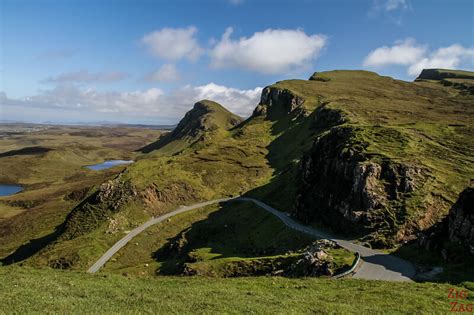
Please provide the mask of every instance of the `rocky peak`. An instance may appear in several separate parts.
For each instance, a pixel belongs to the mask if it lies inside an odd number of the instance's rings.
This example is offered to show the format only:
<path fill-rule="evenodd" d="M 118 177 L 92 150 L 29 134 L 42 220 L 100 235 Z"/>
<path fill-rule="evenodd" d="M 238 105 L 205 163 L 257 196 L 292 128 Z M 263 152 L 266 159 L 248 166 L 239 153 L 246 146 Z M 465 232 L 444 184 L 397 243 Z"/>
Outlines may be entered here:
<path fill-rule="evenodd" d="M 215 102 L 207 100 L 203 100 L 194 104 L 193 108 L 185 114 L 184 118 L 180 121 L 176 128 L 172 131 L 171 135 L 174 137 L 180 137 L 189 136 L 196 137 L 202 132 L 222 128 L 226 130 L 236 125 L 242 121 L 240 117 L 233 114 L 219 104 Z"/>
<path fill-rule="evenodd" d="M 242 122 L 242 118 L 232 113 L 219 104 L 209 100 L 202 100 L 194 104 L 193 108 L 186 113 L 173 131 L 163 136 L 157 141 L 141 149 L 141 151 L 146 153 L 159 149 L 172 142 L 177 141 L 184 141 L 188 145 L 199 140 L 204 140 L 212 134 L 219 130 L 228 130 Z"/>

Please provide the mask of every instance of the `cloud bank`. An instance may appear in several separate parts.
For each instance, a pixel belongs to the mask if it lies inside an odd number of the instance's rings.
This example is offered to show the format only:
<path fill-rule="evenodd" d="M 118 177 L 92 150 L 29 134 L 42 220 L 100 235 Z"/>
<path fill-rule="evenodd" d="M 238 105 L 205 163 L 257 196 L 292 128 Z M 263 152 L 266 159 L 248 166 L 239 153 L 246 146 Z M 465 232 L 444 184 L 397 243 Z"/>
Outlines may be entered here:
<path fill-rule="evenodd" d="M 427 45 L 418 44 L 414 39 L 406 39 L 402 41 L 398 41 L 392 46 L 385 46 L 377 48 L 369 53 L 363 62 L 363 66 L 377 68 L 392 65 L 406 66 L 408 75 L 415 77 L 425 68 L 443 68 L 454 69 L 463 66 L 469 69 L 474 67 L 474 48 L 466 48 L 459 44 L 455 44 L 445 47 L 441 47 L 435 50 L 430 51 Z"/>
<path fill-rule="evenodd" d="M 51 111 L 63 111 L 74 112 L 83 116 L 88 116 L 97 120 L 107 119 L 111 115 L 115 117 L 122 116 L 128 120 L 129 115 L 135 119 L 155 119 L 154 123 L 175 123 L 198 101 L 204 99 L 210 99 L 218 102 L 231 111 L 244 117 L 249 116 L 258 102 L 262 87 L 258 87 L 254 89 L 242 90 L 213 83 L 199 86 L 188 85 L 167 93 L 158 88 L 153 88 L 128 92 L 109 91 L 109 92 L 100 91 L 94 88 L 83 88 L 74 84 L 59 84 L 53 88 L 23 99 L 10 99 L 4 92 L 0 92 L 0 104 L 3 110 L 10 112 L 17 111 L 25 111 L 25 108 L 32 109 L 39 109 Z"/>

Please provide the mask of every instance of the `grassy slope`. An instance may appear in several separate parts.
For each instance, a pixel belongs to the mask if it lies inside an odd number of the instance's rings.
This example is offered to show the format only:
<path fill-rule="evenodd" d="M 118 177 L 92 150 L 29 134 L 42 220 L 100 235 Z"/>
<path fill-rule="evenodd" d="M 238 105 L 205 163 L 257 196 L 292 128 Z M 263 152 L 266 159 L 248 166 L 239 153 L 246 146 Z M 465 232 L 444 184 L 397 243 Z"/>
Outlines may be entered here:
<path fill-rule="evenodd" d="M 127 167 L 127 171 L 123 175 L 123 180 L 129 180 L 141 192 L 142 202 L 132 203 L 121 208 L 114 218 L 127 218 L 120 221 L 119 226 L 120 230 L 129 230 L 145 221 L 153 215 L 163 214 L 184 204 L 190 204 L 203 200 L 208 200 L 225 196 L 241 194 L 266 183 L 271 180 L 272 172 L 265 157 L 269 153 L 266 148 L 275 137 L 271 131 L 274 121 L 250 121 L 242 129 L 230 131 L 228 136 L 219 137 L 218 141 L 211 140 L 198 143 L 183 150 L 180 154 L 169 156 L 159 150 L 142 157 L 135 163 Z M 82 268 L 99 257 L 105 250 L 106 246 L 116 241 L 118 236 L 106 233 L 110 222 L 104 222 L 94 233 L 56 244 L 53 250 L 49 249 L 47 253 L 34 259 L 34 264 L 44 264 L 48 261 L 64 257 L 68 258 L 79 255 L 79 260 L 75 267 Z"/>
<path fill-rule="evenodd" d="M 0 217 L 9 218 L 0 221 L 0 258 L 5 257 L 23 244 L 29 245 L 23 248 L 32 251 L 41 248 L 47 241 L 47 235 L 51 236 L 57 227 L 62 223 L 69 211 L 80 201 L 65 197 L 72 192 L 82 192 L 86 193 L 124 168 L 120 166 L 106 171 L 97 172 L 86 169 L 83 166 L 101 162 L 106 159 L 124 159 L 135 158 L 131 150 L 138 148 L 158 135 L 159 131 L 146 129 L 130 128 L 56 127 L 40 131 L 0 138 L 2 153 L 20 149 L 24 147 L 38 146 L 52 149 L 48 152 L 40 154 L 6 156 L 0 158 L 0 169 L 9 171 L 0 173 L 0 183 L 18 183 L 25 186 L 25 191 L 15 195 L 0 198 Z"/>
<path fill-rule="evenodd" d="M 447 313 L 450 308 L 450 301 L 447 297 L 451 285 L 427 283 L 422 284 L 355 280 L 293 279 L 275 277 L 243 278 L 224 279 L 197 277 L 159 277 L 155 279 L 144 279 L 130 278 L 114 275 L 90 275 L 83 273 L 8 267 L 0 267 L 0 304 L 5 313 L 22 313 L 41 310 L 42 313 L 117 313 L 129 312 L 152 313 L 237 313 L 250 312 L 270 314 L 279 313 L 311 313 L 315 312 L 330 313 Z M 473 291 L 466 303 L 472 303 Z"/>
<path fill-rule="evenodd" d="M 330 80 L 326 82 L 299 80 L 280 81 L 273 86 L 288 90 L 306 99 L 304 105 L 310 112 L 325 102 L 326 106 L 344 112 L 349 121 L 347 125 L 358 127 L 357 136 L 369 143 L 368 152 L 378 156 L 386 156 L 396 161 L 424 166 L 433 172 L 424 188 L 410 199 L 409 216 L 415 220 L 425 217 L 425 211 L 417 206 L 421 203 L 432 203 L 441 202 L 446 210 L 473 175 L 472 148 L 473 129 L 469 123 L 472 116 L 471 96 L 458 97 L 458 91 L 433 83 L 426 82 L 410 83 L 396 80 L 365 71 L 333 71 L 319 74 Z M 123 179 L 130 180 L 143 194 L 144 203 L 124 207 L 118 215 L 129 217 L 120 228 L 128 229 L 144 221 L 152 215 L 164 213 L 181 205 L 226 196 L 247 193 L 262 199 L 281 210 L 291 211 L 296 190 L 295 180 L 299 160 L 305 151 L 309 149 L 315 136 L 325 130 L 313 130 L 313 115 L 303 118 L 283 113 L 274 119 L 253 117 L 232 130 L 223 132 L 217 137 L 211 137 L 185 148 L 178 154 L 170 156 L 166 150 L 158 150 L 141 157 L 138 162 L 128 167 Z M 93 253 L 98 244 L 111 244 L 117 237 L 103 232 L 108 229 L 109 223 L 105 223 L 94 233 L 94 237 L 79 238 L 65 244 L 63 248 L 84 248 L 83 253 Z M 445 212 L 430 214 L 426 224 L 437 220 Z M 82 265 L 97 258 L 100 254 L 81 257 Z M 57 251 L 55 255 L 60 256 L 62 251 Z"/>
<path fill-rule="evenodd" d="M 381 77 L 374 73 L 365 71 L 331 71 L 318 74 L 329 82 L 298 80 L 289 80 L 279 82 L 273 86 L 283 89 L 288 89 L 307 100 L 304 105 L 310 110 L 322 103 L 332 109 L 342 111 L 349 120 L 346 124 L 358 128 L 357 135 L 360 140 L 368 143 L 367 153 L 382 157 L 387 157 L 394 161 L 417 165 L 428 169 L 431 173 L 427 183 L 417 196 L 412 196 L 408 205 L 409 216 L 416 221 L 425 217 L 425 209 L 418 206 L 423 203 L 428 204 L 444 202 L 443 208 L 445 212 L 465 187 L 469 185 L 469 181 L 474 175 L 474 153 L 472 143 L 474 132 L 472 121 L 474 110 L 472 104 L 474 96 L 461 96 L 458 91 L 444 87 L 438 83 L 422 82 L 411 83 L 400 81 L 387 77 Z M 430 214 L 434 218 L 428 218 L 428 225 L 447 212 Z"/>
<path fill-rule="evenodd" d="M 195 104 L 192 110 L 188 111 L 173 131 L 162 136 L 156 141 L 142 148 L 141 151 L 147 153 L 154 151 L 160 155 L 171 155 L 179 153 L 192 145 L 205 139 L 205 141 L 216 141 L 223 137 L 228 136 L 228 130 L 243 120 L 242 118 L 232 113 L 221 105 L 213 101 L 207 100 L 201 100 Z"/>
<path fill-rule="evenodd" d="M 220 206 L 212 206 L 179 215 L 166 222 L 155 225 L 137 237 L 119 252 L 114 257 L 105 267 L 104 271 L 123 272 L 141 276 L 159 274 L 180 274 L 186 264 L 203 274 L 219 276 L 230 276 L 237 268 L 239 262 L 255 265 L 256 260 L 263 259 L 271 264 L 280 259 L 285 259 L 291 256 L 290 252 L 295 253 L 299 252 L 306 246 L 311 244 L 313 240 L 305 235 L 287 228 L 275 217 L 251 203 L 233 203 Z M 334 268 L 337 269 L 353 263 L 354 254 L 341 249 L 335 249 L 328 253 L 335 255 Z M 243 269 L 242 273 L 249 272 Z"/>

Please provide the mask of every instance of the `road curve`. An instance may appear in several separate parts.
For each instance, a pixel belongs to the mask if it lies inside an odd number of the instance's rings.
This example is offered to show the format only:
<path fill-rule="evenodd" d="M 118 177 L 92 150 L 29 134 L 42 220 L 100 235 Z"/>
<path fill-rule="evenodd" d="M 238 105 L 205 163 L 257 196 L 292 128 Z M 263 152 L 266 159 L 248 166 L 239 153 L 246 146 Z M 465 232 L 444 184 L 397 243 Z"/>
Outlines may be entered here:
<path fill-rule="evenodd" d="M 92 273 L 96 272 L 117 252 L 129 242 L 129 241 L 152 225 L 156 224 L 176 215 L 185 212 L 195 209 L 207 206 L 213 204 L 228 201 L 235 198 L 225 198 L 221 199 L 217 199 L 205 202 L 194 204 L 190 206 L 183 206 L 173 211 L 159 217 L 153 218 L 144 223 L 131 231 L 124 237 L 117 242 L 96 262 L 89 268 L 87 272 Z"/>
<path fill-rule="evenodd" d="M 302 224 L 296 221 L 283 212 L 279 211 L 272 207 L 256 199 L 244 197 L 229 198 L 217 199 L 189 206 L 185 206 L 159 217 L 151 219 L 133 230 L 115 244 L 93 265 L 88 270 L 89 273 L 95 273 L 119 250 L 129 242 L 129 241 L 149 227 L 178 214 L 217 203 L 232 201 L 245 201 L 252 202 L 261 208 L 269 212 L 279 218 L 284 224 L 293 229 L 318 238 L 330 239 L 334 241 L 342 247 L 354 252 L 358 252 L 363 262 L 354 274 L 354 278 L 376 280 L 399 281 L 411 281 L 416 272 L 414 266 L 410 263 L 404 260 L 385 253 L 381 251 L 371 249 L 349 241 L 340 239 L 311 227 Z"/>

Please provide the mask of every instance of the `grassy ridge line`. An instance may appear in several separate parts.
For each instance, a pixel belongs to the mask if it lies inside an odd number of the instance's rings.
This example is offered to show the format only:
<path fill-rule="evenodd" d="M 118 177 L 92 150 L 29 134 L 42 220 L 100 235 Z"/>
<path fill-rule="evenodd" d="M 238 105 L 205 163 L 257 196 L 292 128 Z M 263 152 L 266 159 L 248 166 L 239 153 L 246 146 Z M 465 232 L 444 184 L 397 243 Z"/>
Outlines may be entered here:
<path fill-rule="evenodd" d="M 0 304 L 3 308 L 0 312 L 13 313 L 37 312 L 46 313 L 120 313 L 129 312 L 152 313 L 231 313 L 253 312 L 265 314 L 276 313 L 372 313 L 376 312 L 391 313 L 424 313 L 439 314 L 448 312 L 450 308 L 449 289 L 455 287 L 447 284 L 419 283 L 398 283 L 378 281 L 349 280 L 297 279 L 260 277 L 256 278 L 229 278 L 225 279 L 198 277 L 161 277 L 154 279 L 127 278 L 115 275 L 89 275 L 84 273 L 9 267 L 0 267 Z"/>

